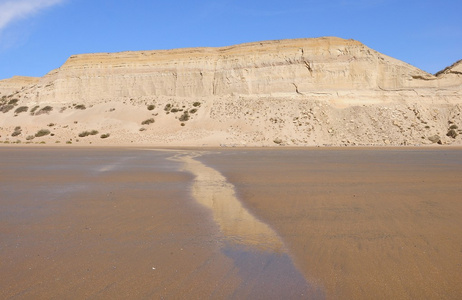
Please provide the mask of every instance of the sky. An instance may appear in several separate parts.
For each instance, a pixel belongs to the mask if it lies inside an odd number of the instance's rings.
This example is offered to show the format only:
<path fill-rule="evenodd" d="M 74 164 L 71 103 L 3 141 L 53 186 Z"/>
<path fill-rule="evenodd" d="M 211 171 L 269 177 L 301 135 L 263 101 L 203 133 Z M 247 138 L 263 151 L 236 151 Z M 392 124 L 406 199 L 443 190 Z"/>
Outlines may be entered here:
<path fill-rule="evenodd" d="M 406 62 L 430 73 L 434 73 L 462 59 L 462 23 L 460 17 L 462 10 L 462 0 L 283 0 L 169 0 L 15 0 L 0 0 L 0 80 L 16 75 L 29 76 L 42 76 L 54 69 L 59 68 L 71 55 L 86 53 L 168 49 L 190 47 L 218 47 L 250 42 L 269 40 L 331 36 L 358 40 L 374 50 Z"/>

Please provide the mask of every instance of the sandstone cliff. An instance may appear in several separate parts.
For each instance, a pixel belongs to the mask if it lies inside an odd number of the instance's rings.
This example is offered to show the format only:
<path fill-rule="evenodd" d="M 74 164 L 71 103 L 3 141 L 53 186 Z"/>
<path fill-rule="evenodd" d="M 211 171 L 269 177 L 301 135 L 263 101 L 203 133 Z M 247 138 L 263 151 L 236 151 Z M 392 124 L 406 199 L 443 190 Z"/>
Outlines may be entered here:
<path fill-rule="evenodd" d="M 24 88 L 24 87 L 33 86 L 39 82 L 40 78 L 35 77 L 15 76 L 13 77 L 8 79 L 0 80 L 0 96 L 3 95 L 10 95 L 18 93 L 18 91 Z"/>
<path fill-rule="evenodd" d="M 230 144 L 262 146 L 280 144 L 300 145 L 401 144 L 453 143 L 461 143 L 458 128 L 451 128 L 456 133 L 448 137 L 449 127 L 462 125 L 460 114 L 462 99 L 462 65 L 461 61 L 433 75 L 373 50 L 357 41 L 330 37 L 324 38 L 259 42 L 220 48 L 203 48 L 75 55 L 69 58 L 63 66 L 38 79 L 17 77 L 0 81 L 0 97 L 4 96 L 1 120 L 2 139 L 12 141 L 25 136 L 22 132 L 12 138 L 10 132 L 22 124 L 31 128 L 30 132 L 51 123 L 55 138 L 45 137 L 51 141 L 75 141 L 79 130 L 90 128 L 111 132 L 111 138 L 99 139 L 93 136 L 83 140 L 98 143 L 131 143 L 167 145 L 207 145 Z M 155 123 L 148 126 L 140 123 L 152 118 Z M 37 114 L 41 109 L 48 106 L 54 109 Z M 30 113 L 30 109 L 37 106 L 39 110 Z"/>

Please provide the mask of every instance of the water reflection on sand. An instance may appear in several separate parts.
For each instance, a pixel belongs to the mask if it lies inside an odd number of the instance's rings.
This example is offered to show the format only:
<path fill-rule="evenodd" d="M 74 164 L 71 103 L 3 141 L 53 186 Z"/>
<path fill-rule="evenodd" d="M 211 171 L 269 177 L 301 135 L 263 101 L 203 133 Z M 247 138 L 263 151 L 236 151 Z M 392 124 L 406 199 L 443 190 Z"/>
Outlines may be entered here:
<path fill-rule="evenodd" d="M 272 298 L 283 297 L 287 295 L 296 295 L 300 297 L 308 296 L 312 299 L 320 299 L 324 298 L 323 292 L 308 284 L 303 276 L 294 265 L 281 239 L 274 230 L 251 214 L 242 204 L 236 196 L 234 186 L 218 171 L 202 163 L 194 158 L 200 156 L 202 152 L 193 152 L 181 151 L 170 159 L 184 163 L 184 171 L 194 174 L 195 179 L 191 189 L 192 196 L 201 204 L 212 211 L 214 219 L 224 236 L 223 253 L 232 259 L 239 271 L 243 284 L 236 290 L 234 297 L 256 297 L 260 298 L 264 296 Z"/>
<path fill-rule="evenodd" d="M 214 219 L 219 226 L 228 242 L 235 244 L 246 245 L 264 251 L 271 251 L 279 253 L 282 251 L 283 244 L 275 232 L 266 224 L 251 215 L 236 197 L 233 185 L 229 183 L 223 175 L 214 169 L 209 167 L 194 159 L 198 154 L 187 154 L 176 157 L 185 163 L 184 170 L 195 174 L 195 180 L 192 187 L 192 195 L 198 202 L 212 210 Z"/>

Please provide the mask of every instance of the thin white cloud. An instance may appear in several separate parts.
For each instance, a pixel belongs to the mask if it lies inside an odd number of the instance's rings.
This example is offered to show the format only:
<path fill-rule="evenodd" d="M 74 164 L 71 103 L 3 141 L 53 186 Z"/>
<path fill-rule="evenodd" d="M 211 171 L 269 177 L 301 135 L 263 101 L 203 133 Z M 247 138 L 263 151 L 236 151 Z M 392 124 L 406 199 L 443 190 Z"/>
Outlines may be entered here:
<path fill-rule="evenodd" d="M 49 7 L 63 2 L 67 0 L 5 0 L 7 1 L 0 0 L 0 32 L 6 28 L 10 24 L 15 21 L 29 17 L 48 7 Z"/>

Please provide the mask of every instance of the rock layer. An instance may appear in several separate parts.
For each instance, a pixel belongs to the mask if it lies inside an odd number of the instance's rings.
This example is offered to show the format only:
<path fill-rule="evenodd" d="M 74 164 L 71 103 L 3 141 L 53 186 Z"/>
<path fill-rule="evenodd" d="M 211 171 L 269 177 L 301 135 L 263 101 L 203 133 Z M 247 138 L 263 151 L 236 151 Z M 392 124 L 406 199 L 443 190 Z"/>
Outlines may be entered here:
<path fill-rule="evenodd" d="M 41 79 L 38 85 L 30 88 L 29 97 L 54 101 L 70 101 L 88 99 L 88 101 L 121 97 L 162 96 L 195 97 L 235 95 L 275 95 L 295 93 L 299 94 L 328 91 L 399 90 L 426 87 L 448 87 L 461 84 L 458 76 L 453 80 L 452 72 L 446 71 L 437 77 L 404 63 L 381 54 L 356 41 L 336 38 L 318 38 L 263 42 L 220 48 L 205 48 L 156 51 L 87 54 L 71 56 L 61 68 L 51 72 Z"/>

